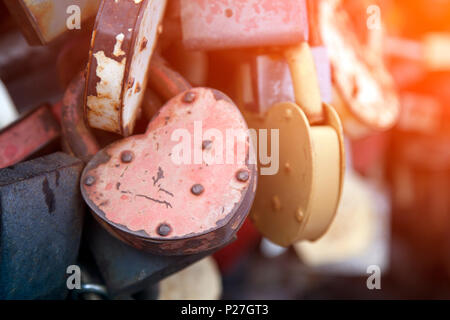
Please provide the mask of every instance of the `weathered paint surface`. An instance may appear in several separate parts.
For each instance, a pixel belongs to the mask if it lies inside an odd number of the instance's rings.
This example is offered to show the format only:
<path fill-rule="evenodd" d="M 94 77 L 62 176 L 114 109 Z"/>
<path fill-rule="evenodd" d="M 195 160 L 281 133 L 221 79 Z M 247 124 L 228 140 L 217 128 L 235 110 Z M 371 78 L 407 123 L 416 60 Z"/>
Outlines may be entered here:
<path fill-rule="evenodd" d="M 293 1 L 289 0 L 281 0 L 277 1 L 269 0 L 181 0 L 181 9 L 183 40 L 184 45 L 189 49 L 202 50 L 230 48 L 245 47 L 294 44 L 308 39 L 308 28 L 306 4 L 304 0 Z"/>
<path fill-rule="evenodd" d="M 87 97 L 88 119 L 91 126 L 102 129 L 109 129 L 109 131 L 115 131 L 119 133 L 120 114 L 121 96 L 125 68 L 126 58 L 124 58 L 119 62 L 106 56 L 104 51 L 99 51 L 94 54 L 94 57 L 97 65 L 95 75 L 101 80 L 96 83 L 96 95 L 90 95 Z"/>
<path fill-rule="evenodd" d="M 248 163 L 250 149 L 246 122 L 236 107 L 216 91 L 209 89 L 197 88 L 180 94 L 168 102 L 150 124 L 145 135 L 134 136 L 115 143 L 98 153 L 90 162 L 84 171 L 81 187 L 85 199 L 93 211 L 96 218 L 113 234 L 136 247 L 167 254 L 183 254 L 199 252 L 217 247 L 227 242 L 240 226 L 247 214 L 253 198 L 256 177 L 255 166 Z M 227 147 L 226 141 L 227 129 L 243 132 L 242 139 L 232 140 L 232 156 L 234 160 L 230 164 L 226 161 Z M 190 152 L 189 164 L 179 163 L 175 156 L 182 144 L 187 147 L 183 152 Z M 215 135 L 205 140 L 198 132 L 199 127 L 205 134 L 209 129 L 215 130 Z M 213 163 L 213 156 L 223 154 L 223 164 Z M 174 135 L 181 130 L 187 134 L 182 137 Z M 194 161 L 195 154 L 200 155 L 200 162 Z M 238 179 L 237 174 L 242 171 L 244 179 Z"/>
<path fill-rule="evenodd" d="M 151 0 L 143 5 L 147 7 L 141 11 L 140 24 L 136 27 L 137 33 L 137 37 L 134 43 L 132 60 L 130 61 L 129 72 L 129 78 L 132 77 L 134 82 L 134 87 L 126 87 L 124 91 L 123 102 L 124 107 L 122 117 L 122 121 L 125 128 L 125 135 L 131 134 L 138 113 L 138 109 L 142 102 L 147 84 L 147 73 L 152 55 L 156 45 L 159 34 L 159 28 L 162 21 L 166 5 L 166 0 Z"/>
<path fill-rule="evenodd" d="M 91 54 L 88 65 L 85 100 L 85 111 L 88 124 L 93 127 L 127 136 L 132 134 L 141 103 L 144 96 L 147 79 L 147 72 L 159 33 L 158 30 L 164 14 L 167 0 L 121 1 L 105 0 L 100 8 L 94 29 L 91 44 Z"/>

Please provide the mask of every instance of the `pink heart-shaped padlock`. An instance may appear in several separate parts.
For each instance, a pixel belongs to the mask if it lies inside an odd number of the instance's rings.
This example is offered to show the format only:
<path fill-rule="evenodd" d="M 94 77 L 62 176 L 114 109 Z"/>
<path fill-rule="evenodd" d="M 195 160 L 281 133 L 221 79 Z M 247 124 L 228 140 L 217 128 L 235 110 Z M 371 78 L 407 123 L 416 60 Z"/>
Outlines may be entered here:
<path fill-rule="evenodd" d="M 144 135 L 133 136 L 116 142 L 99 152 L 86 166 L 81 181 L 82 194 L 97 220 L 113 235 L 134 247 L 155 253 L 169 255 L 192 254 L 220 247 L 229 242 L 246 217 L 253 201 L 257 178 L 252 147 L 246 122 L 237 108 L 228 97 L 216 90 L 204 88 L 195 88 L 180 94 L 169 101 L 151 121 Z"/>

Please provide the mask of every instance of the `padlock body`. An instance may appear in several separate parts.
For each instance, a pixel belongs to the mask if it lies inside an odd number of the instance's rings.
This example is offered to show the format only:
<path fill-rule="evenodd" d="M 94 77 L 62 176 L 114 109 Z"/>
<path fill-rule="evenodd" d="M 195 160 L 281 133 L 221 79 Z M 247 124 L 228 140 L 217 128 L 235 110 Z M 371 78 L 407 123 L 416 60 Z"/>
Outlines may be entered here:
<path fill-rule="evenodd" d="M 308 26 L 305 0 L 294 1 L 288 0 L 273 1 L 269 0 L 250 0 L 244 1 L 236 0 L 228 1 L 212 0 L 208 1 L 198 0 L 181 0 L 181 14 L 183 38 L 183 43 L 186 48 L 197 50 L 212 50 L 232 48 L 272 46 L 294 44 L 308 39 Z"/>
<path fill-rule="evenodd" d="M 259 185 L 250 217 L 263 235 L 276 244 L 286 247 L 301 240 L 308 240 L 312 241 L 322 236 L 333 220 L 341 194 L 344 166 L 343 139 L 339 119 L 333 109 L 324 103 L 325 117 L 328 123 L 318 126 L 310 126 L 305 114 L 296 104 L 287 102 L 274 105 L 263 117 L 252 114 L 247 117 L 250 127 L 272 131 L 279 129 L 279 169 L 276 174 L 266 175 L 260 173 L 259 180 Z M 264 167 L 260 163 L 261 172 Z"/>
<path fill-rule="evenodd" d="M 89 163 L 82 177 L 95 182 L 81 185 L 84 197 L 98 220 L 114 235 L 135 247 L 162 254 L 185 254 L 196 253 L 218 247 L 229 241 L 241 225 L 250 208 L 256 186 L 256 165 L 248 162 L 251 150 L 246 123 L 237 108 L 223 95 L 211 89 L 196 88 L 177 96 L 168 102 L 150 124 L 145 135 L 134 136 L 117 142 L 100 151 Z M 241 135 L 235 140 L 227 140 L 227 130 Z M 244 172 L 245 180 L 236 178 L 239 172 Z M 212 136 L 206 139 L 208 132 Z"/>

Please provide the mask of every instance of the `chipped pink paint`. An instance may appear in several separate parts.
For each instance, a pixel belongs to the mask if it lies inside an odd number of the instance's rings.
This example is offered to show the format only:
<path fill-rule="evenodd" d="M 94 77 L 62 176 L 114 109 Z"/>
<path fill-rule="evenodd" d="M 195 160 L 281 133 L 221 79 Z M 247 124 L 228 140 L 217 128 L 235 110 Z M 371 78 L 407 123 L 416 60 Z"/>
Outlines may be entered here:
<path fill-rule="evenodd" d="M 183 43 L 187 48 L 201 50 L 262 46 L 283 45 L 294 44 L 308 39 L 308 25 L 305 0 L 207 0 L 181 0 L 181 11 L 183 35 Z"/>

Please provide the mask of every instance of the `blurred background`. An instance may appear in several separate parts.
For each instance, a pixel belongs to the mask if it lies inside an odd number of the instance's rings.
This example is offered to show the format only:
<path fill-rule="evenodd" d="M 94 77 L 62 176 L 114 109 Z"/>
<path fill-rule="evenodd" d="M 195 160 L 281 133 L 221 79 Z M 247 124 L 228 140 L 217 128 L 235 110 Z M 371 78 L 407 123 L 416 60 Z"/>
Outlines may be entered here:
<path fill-rule="evenodd" d="M 224 274 L 224 297 L 237 298 L 326 299 L 330 298 L 361 299 L 450 299 L 449 256 L 450 196 L 449 191 L 450 175 L 450 140 L 449 129 L 450 67 L 447 63 L 450 40 L 450 2 L 443 0 L 401 0 L 369 1 L 349 0 L 342 2 L 361 44 L 370 47 L 370 31 L 365 27 L 374 4 L 378 7 L 383 27 L 383 39 L 376 46 L 381 43 L 384 63 L 392 76 L 400 102 L 400 114 L 397 124 L 387 132 L 370 133 L 361 137 L 348 137 L 348 169 L 353 177 L 345 182 L 343 199 L 335 222 L 317 247 L 282 250 L 256 242 L 254 249 L 233 267 L 228 268 Z M 381 290 L 367 290 L 368 265 L 379 265 L 382 270 Z M 331 257 L 335 253 L 342 248 L 342 257 Z M 355 217 L 356 212 L 360 215 L 370 215 L 367 219 Z M 367 197 L 359 195 L 367 191 Z M 366 203 L 356 204 L 357 200 Z"/>
<path fill-rule="evenodd" d="M 450 299 L 450 213 L 450 0 L 338 0 L 341 12 L 346 18 L 345 31 L 356 35 L 354 50 L 366 61 L 373 76 L 382 83 L 384 75 L 377 75 L 381 71 L 386 72 L 389 78 L 383 88 L 397 97 L 400 106 L 394 125 L 384 129 L 353 130 L 350 125 L 345 126 L 347 166 L 343 197 L 335 221 L 324 237 L 313 243 L 299 243 L 287 249 L 279 247 L 261 236 L 249 220 L 245 222 L 235 242 L 213 255 L 212 265 L 205 286 L 218 282 L 216 290 L 209 298 L 240 299 L 418 299 Z M 87 59 L 90 33 L 82 30 L 75 36 L 43 46 L 30 46 L 4 4 L 0 0 L 0 78 L 11 99 L 10 103 L 15 109 L 0 107 L 0 125 L 4 127 L 19 116 L 44 101 L 57 106 L 68 83 L 79 70 L 78 66 Z M 181 53 L 172 42 L 169 25 L 163 33 L 161 51 L 172 65 L 195 84 L 207 83 L 235 97 L 229 78 L 224 75 L 235 69 L 235 57 L 218 52 L 209 52 L 199 57 Z M 381 289 L 368 290 L 367 281 L 374 269 L 381 271 Z M 199 69 L 193 70 L 182 64 L 189 56 L 191 61 L 207 59 L 208 63 L 199 63 Z M 322 37 L 327 46 L 327 30 L 337 30 L 340 26 L 323 22 Z M 381 113 L 392 106 L 378 105 Z M 328 47 L 329 55 L 333 56 L 333 49 Z M 167 283 L 160 286 L 160 290 L 167 287 Z"/>

